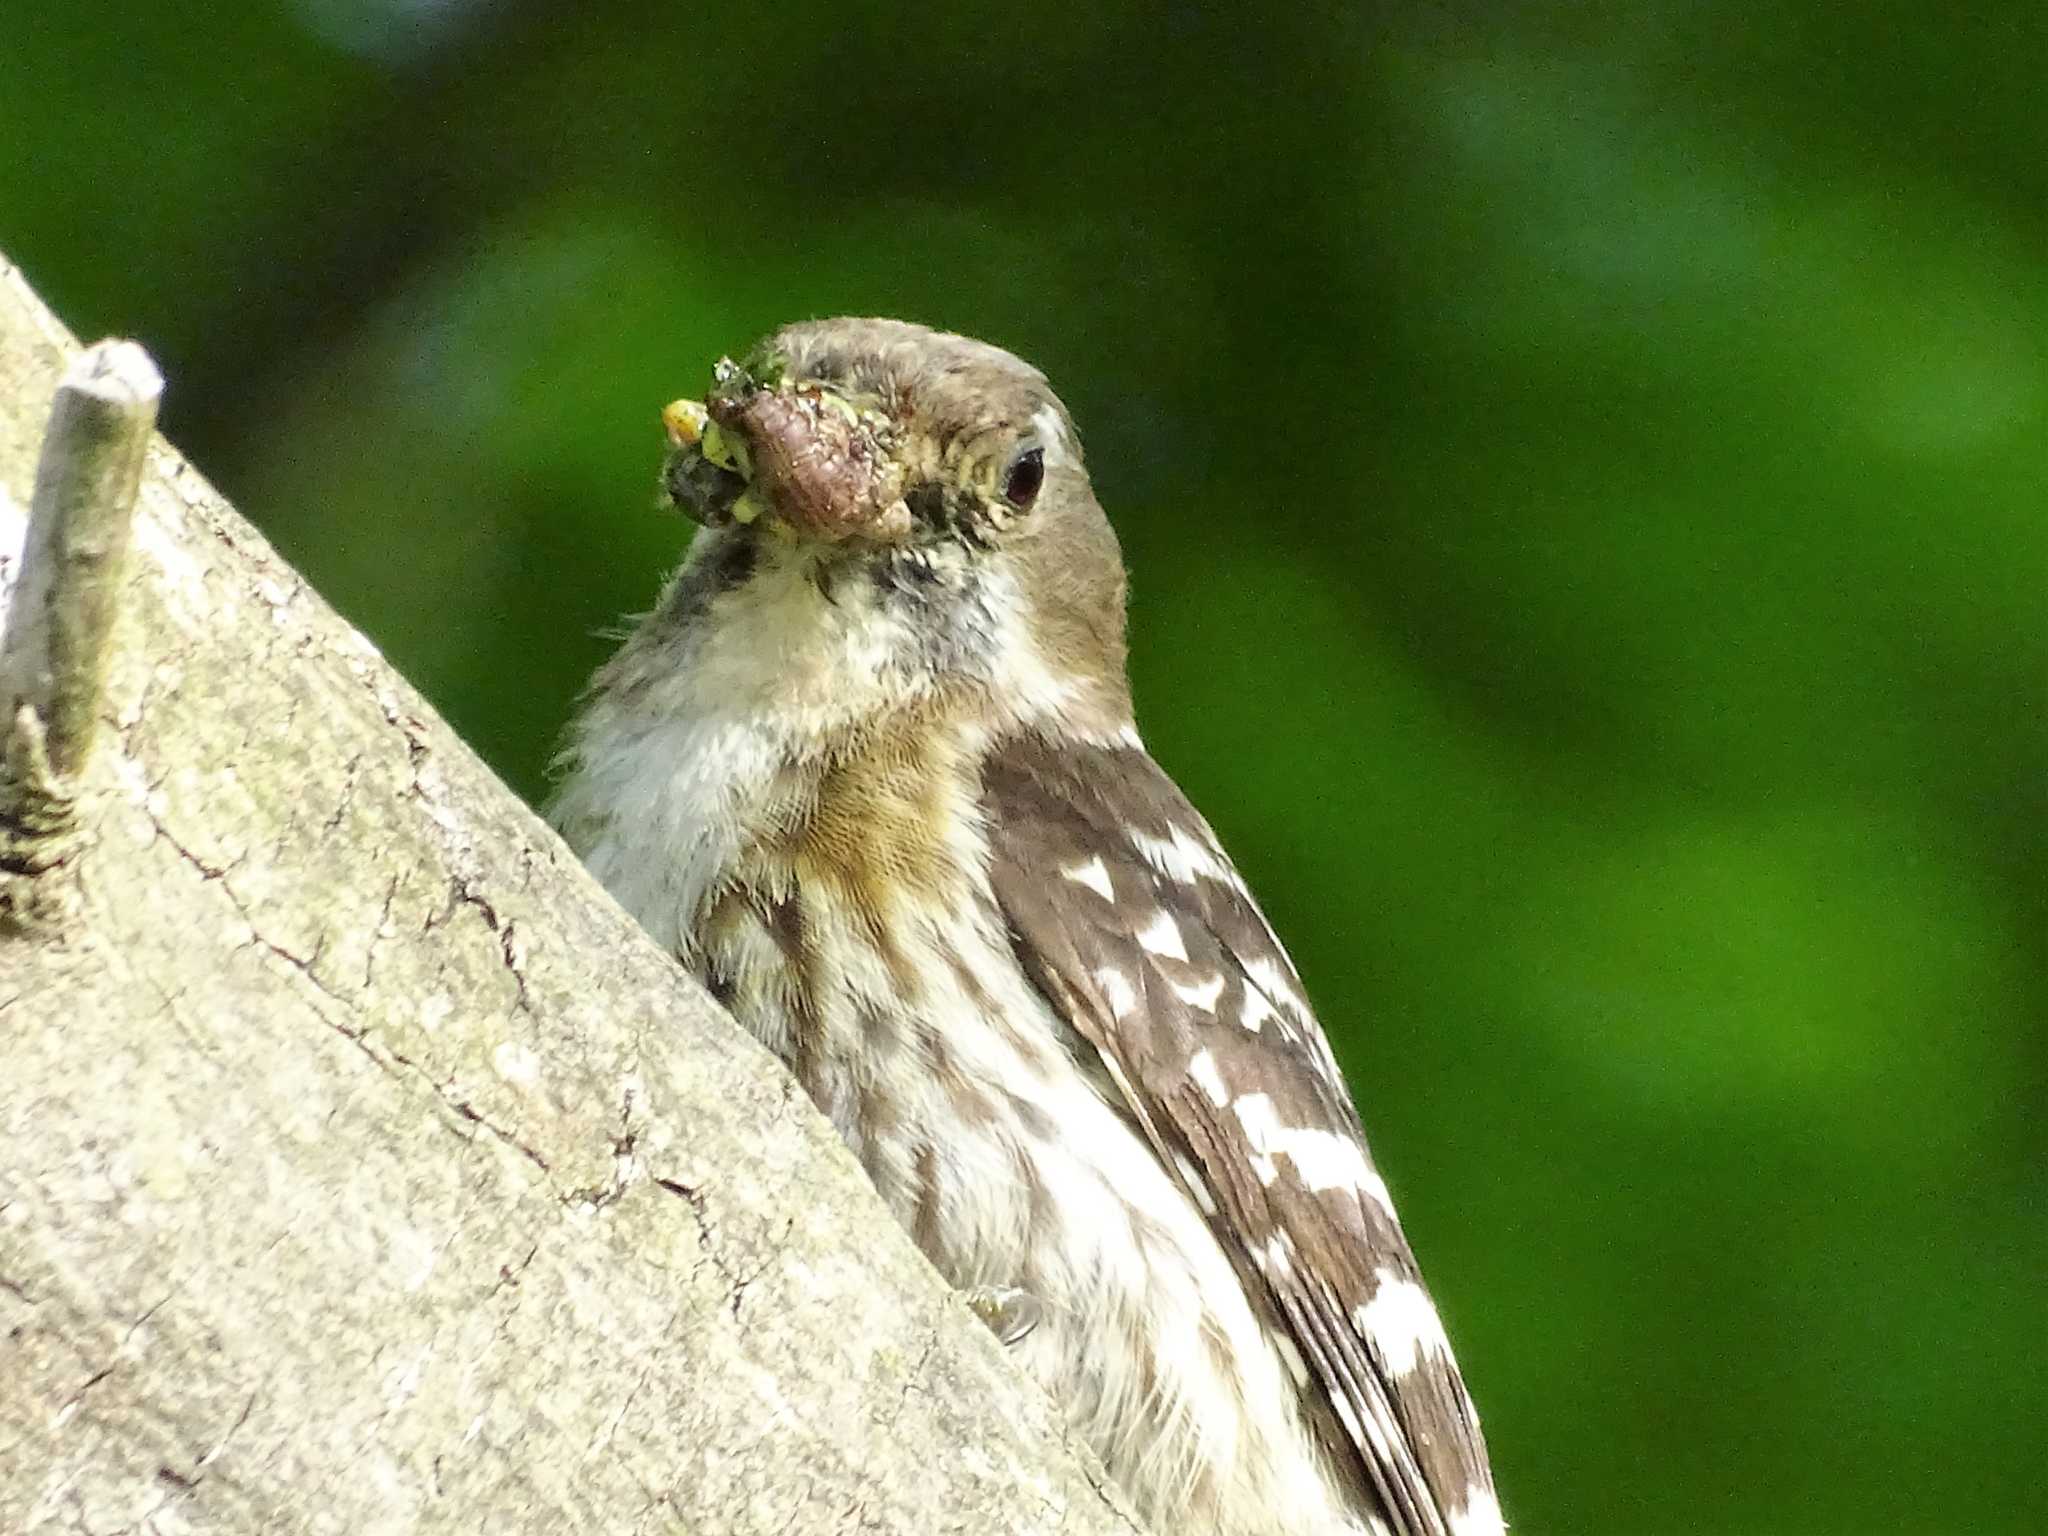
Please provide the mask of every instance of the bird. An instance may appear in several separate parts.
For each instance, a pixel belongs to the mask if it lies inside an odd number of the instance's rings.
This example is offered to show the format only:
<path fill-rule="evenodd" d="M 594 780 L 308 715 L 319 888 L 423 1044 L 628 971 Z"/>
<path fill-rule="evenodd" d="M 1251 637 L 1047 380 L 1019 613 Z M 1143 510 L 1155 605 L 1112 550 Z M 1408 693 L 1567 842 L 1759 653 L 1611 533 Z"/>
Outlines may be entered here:
<path fill-rule="evenodd" d="M 712 370 L 708 393 L 667 406 L 661 497 L 699 525 L 682 565 L 588 688 L 567 734 L 551 816 L 574 850 L 630 914 L 787 1067 L 851 1149 L 894 1218 L 1054 1402 L 1152 1528 L 1195 1536 L 1492 1536 L 1505 1528 L 1476 1411 L 1302 980 L 1232 860 L 1138 735 L 1127 674 L 1126 573 L 1117 538 L 1092 489 L 1074 420 L 1039 371 L 998 346 L 903 321 L 849 318 L 794 323 Z"/>

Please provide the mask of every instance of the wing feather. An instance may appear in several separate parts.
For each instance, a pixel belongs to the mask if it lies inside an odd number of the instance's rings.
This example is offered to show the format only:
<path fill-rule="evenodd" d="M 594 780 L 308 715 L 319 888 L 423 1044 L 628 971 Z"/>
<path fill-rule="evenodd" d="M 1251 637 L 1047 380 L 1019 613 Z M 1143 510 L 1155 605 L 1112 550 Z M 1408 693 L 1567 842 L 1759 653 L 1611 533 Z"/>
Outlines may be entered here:
<path fill-rule="evenodd" d="M 1475 1412 L 1427 1295 L 1326 1039 L 1310 1012 L 1293 965 L 1205 823 L 1142 749 L 1077 747 L 1022 735 L 990 754 L 982 773 L 994 886 L 1021 962 L 1058 1013 L 1100 1057 L 1107 1077 L 1161 1158 L 1211 1217 L 1259 1310 L 1296 1343 L 1321 1394 L 1315 1405 L 1337 1463 L 1350 1465 L 1362 1500 L 1403 1536 L 1472 1536 L 1499 1529 L 1488 1463 Z"/>

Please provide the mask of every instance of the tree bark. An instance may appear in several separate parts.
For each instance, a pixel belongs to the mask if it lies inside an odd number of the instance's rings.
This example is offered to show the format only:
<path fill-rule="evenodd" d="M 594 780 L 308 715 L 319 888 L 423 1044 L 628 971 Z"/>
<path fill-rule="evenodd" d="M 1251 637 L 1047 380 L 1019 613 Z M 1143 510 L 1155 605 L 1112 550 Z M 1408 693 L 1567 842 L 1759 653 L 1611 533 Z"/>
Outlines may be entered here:
<path fill-rule="evenodd" d="M 846 1152 L 787 1075 L 635 928 L 557 840 L 199 476 L 160 438 L 147 454 L 94 747 L 72 785 L 75 827 L 60 859 L 3 861 L 55 919 L 0 934 L 0 1530 L 832 1533 L 851 1531 L 1133 1533 L 1134 1526 L 1086 1453 L 900 1233 Z M 0 581 L 16 575 L 40 436 L 73 341 L 0 260 Z"/>

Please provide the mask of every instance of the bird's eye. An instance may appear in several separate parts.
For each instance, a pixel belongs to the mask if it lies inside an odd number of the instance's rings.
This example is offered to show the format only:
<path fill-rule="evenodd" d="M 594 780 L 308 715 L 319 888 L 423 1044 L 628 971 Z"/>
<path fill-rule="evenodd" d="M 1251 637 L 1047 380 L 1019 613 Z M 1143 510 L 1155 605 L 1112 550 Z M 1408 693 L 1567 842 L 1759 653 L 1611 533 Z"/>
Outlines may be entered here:
<path fill-rule="evenodd" d="M 1030 506 L 1040 491 L 1044 478 L 1044 454 L 1042 448 L 1034 446 L 1021 451 L 1010 462 L 1004 472 L 1002 491 L 1003 498 L 1013 507 L 1022 510 Z"/>

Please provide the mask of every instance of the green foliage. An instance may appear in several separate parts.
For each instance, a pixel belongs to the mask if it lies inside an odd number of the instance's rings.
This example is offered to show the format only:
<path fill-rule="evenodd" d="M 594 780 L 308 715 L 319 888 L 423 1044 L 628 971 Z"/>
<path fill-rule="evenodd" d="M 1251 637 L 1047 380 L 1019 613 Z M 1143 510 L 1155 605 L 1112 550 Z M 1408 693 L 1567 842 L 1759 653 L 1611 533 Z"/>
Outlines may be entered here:
<path fill-rule="evenodd" d="M 37 9 L 0 58 L 0 243 L 82 330 L 139 333 L 168 365 L 168 428 L 518 787 L 538 798 L 556 733 L 618 614 L 647 605 L 686 532 L 654 505 L 660 409 L 781 320 L 837 312 L 895 313 L 987 336 L 1039 362 L 1073 405 L 1133 569 L 1141 724 L 1244 864 L 1321 1001 L 1486 1413 L 1510 1516 L 1527 1532 L 2032 1532 L 2044 1528 L 2048 1015 L 2048 355 L 2048 129 L 2038 101 L 2048 30 L 2039 6 L 1709 12 L 1678 4 L 1352 16 L 1304 5 L 1227 18 L 1139 0 L 1053 12 L 974 1 L 899 13 L 800 3 L 649 23 L 638 7 L 303 0 L 295 7 Z"/>

